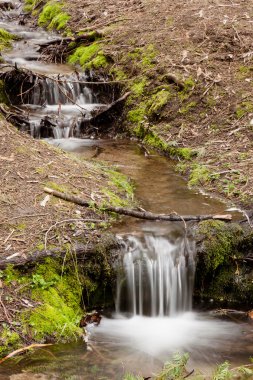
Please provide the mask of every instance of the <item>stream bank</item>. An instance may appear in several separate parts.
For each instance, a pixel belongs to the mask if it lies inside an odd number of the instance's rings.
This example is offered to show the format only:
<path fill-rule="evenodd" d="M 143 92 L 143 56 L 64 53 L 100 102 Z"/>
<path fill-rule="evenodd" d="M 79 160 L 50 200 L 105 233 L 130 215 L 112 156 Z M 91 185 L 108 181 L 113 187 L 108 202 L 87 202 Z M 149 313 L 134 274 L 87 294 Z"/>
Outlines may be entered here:
<path fill-rule="evenodd" d="M 1 273 L 1 357 L 16 348 L 34 341 L 60 341 L 73 340 L 84 333 L 78 326 L 85 309 L 97 306 L 102 307 L 112 303 L 111 288 L 114 278 L 112 264 L 117 243 L 112 235 L 107 231 L 115 217 L 110 216 L 102 211 L 82 208 L 63 201 L 47 197 L 43 190 L 44 185 L 48 185 L 61 191 L 65 189 L 88 199 L 98 197 L 103 204 L 114 202 L 107 194 L 114 194 L 114 200 L 124 205 L 132 203 L 132 188 L 125 177 L 104 163 L 84 160 L 64 152 L 42 141 L 35 140 L 26 134 L 21 133 L 5 121 L 1 121 L 1 176 L 3 180 L 1 186 L 1 260 L 9 258 L 10 266 Z M 11 268 L 12 257 L 21 263 L 20 269 Z M 36 259 L 43 256 L 47 259 L 42 263 Z M 22 261 L 29 263 L 22 266 Z M 82 298 L 84 288 L 85 292 Z"/>

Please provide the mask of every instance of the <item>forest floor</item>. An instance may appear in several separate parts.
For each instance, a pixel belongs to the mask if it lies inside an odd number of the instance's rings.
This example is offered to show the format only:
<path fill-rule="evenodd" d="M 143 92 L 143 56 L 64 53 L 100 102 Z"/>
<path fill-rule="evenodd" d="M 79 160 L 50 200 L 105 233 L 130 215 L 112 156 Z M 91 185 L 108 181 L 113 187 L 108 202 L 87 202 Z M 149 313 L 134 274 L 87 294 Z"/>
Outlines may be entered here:
<path fill-rule="evenodd" d="M 108 194 L 109 190 L 121 195 L 123 200 L 126 195 L 113 181 L 118 172 L 115 172 L 105 164 L 84 160 L 79 157 L 64 152 L 44 142 L 32 138 L 25 133 L 20 132 L 10 125 L 0 120 L 0 160 L 1 164 L 0 169 L 1 182 L 0 197 L 1 212 L 0 229 L 1 236 L 0 241 L 1 259 L 16 257 L 24 258 L 27 254 L 52 248 L 61 250 L 73 241 L 81 237 L 83 244 L 96 243 L 99 239 L 103 231 L 110 223 L 110 217 L 101 211 L 96 211 L 91 208 L 84 208 L 48 195 L 42 190 L 46 186 L 55 190 L 75 194 L 88 201 L 102 204 L 111 203 Z"/>
<path fill-rule="evenodd" d="M 253 147 L 252 143 L 253 131 L 253 107 L 252 94 L 253 72 L 253 14 L 251 2 L 244 1 L 220 0 L 165 1 L 161 0 L 120 0 L 116 2 L 111 0 L 74 0 L 66 3 L 66 9 L 71 17 L 69 23 L 73 31 L 87 31 L 98 30 L 104 33 L 104 52 L 113 59 L 115 72 L 123 71 L 129 79 L 134 93 L 131 106 L 136 115 L 145 114 L 142 125 L 146 130 L 151 131 L 165 142 L 174 146 L 191 148 L 197 155 L 193 161 L 178 165 L 178 169 L 189 177 L 191 185 L 204 186 L 205 189 L 231 199 L 250 208 L 253 196 Z M 172 88 L 176 78 L 179 83 L 187 84 L 189 91 L 167 94 L 166 102 L 162 98 L 160 104 L 153 105 L 157 112 L 150 113 L 150 103 L 159 101 L 155 94 L 168 91 L 168 82 Z M 129 122 L 128 128 L 136 129 L 136 123 Z M 143 112 L 144 107 L 149 108 L 149 112 Z M 135 121 L 132 114 L 129 121 Z"/>

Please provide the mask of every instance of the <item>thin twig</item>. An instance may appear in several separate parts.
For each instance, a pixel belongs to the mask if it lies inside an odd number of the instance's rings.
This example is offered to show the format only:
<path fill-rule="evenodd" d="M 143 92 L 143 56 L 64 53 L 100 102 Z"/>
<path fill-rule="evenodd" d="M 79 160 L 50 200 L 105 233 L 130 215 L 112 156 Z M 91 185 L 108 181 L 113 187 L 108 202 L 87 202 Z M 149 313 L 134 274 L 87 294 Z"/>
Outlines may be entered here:
<path fill-rule="evenodd" d="M 53 345 L 51 344 L 31 344 L 31 345 L 18 349 L 9 354 L 5 357 L 1 359 L 0 360 L 0 364 L 7 360 L 8 359 L 14 356 L 24 352 L 30 350 L 34 348 L 39 348 Z"/>

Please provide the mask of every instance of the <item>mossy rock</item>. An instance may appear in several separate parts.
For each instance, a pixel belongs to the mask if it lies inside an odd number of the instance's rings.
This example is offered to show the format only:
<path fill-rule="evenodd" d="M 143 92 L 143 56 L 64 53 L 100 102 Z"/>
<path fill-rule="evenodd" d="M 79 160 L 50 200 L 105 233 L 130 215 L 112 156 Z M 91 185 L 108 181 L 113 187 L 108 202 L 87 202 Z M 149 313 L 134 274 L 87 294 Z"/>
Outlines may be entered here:
<path fill-rule="evenodd" d="M 250 304 L 253 300 L 253 274 L 251 269 L 242 259 L 246 253 L 249 248 L 253 245 L 252 235 L 249 237 L 248 231 L 243 229 L 239 224 L 235 223 L 230 224 L 220 221 L 211 220 L 200 222 L 197 230 L 196 237 L 198 250 L 195 283 L 195 295 L 207 299 L 212 299 L 223 304 Z"/>
<path fill-rule="evenodd" d="M 15 316 L 18 328 L 17 332 L 21 332 L 22 336 L 27 336 L 31 340 L 37 342 L 71 342 L 82 336 L 83 331 L 79 326 L 80 319 L 86 311 L 95 306 L 101 308 L 113 304 L 112 285 L 115 281 L 115 275 L 112 262 L 113 250 L 118 248 L 114 237 L 105 234 L 94 247 L 94 252 L 86 257 L 84 261 L 77 261 L 75 255 L 70 246 L 66 247 L 66 255 L 64 259 L 58 258 L 48 258 L 42 263 L 38 263 L 36 266 L 24 269 L 14 269 L 10 266 L 0 273 L 5 289 L 15 286 L 19 289 L 17 296 L 30 302 L 34 306 L 30 308 L 21 308 L 19 313 Z M 0 340 L 2 347 L 0 354 L 5 354 L 22 345 L 22 341 L 8 326 L 2 325 L 0 331 Z"/>
<path fill-rule="evenodd" d="M 221 221 L 210 220 L 208 221 L 204 221 L 199 223 L 198 230 L 197 239 L 203 239 L 202 245 L 203 243 L 202 249 L 204 253 L 203 258 L 206 272 L 215 271 L 220 265 L 229 263 L 229 258 L 235 255 L 237 247 L 243 236 L 243 231 L 241 227 L 237 224 L 227 224 Z"/>

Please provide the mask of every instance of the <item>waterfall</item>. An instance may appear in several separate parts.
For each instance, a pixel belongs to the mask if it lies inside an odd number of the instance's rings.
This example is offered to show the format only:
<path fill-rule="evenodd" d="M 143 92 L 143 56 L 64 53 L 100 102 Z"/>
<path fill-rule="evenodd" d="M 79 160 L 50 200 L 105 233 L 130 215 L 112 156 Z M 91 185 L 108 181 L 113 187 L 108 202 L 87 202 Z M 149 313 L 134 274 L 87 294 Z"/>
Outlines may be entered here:
<path fill-rule="evenodd" d="M 22 108 L 29 112 L 30 126 L 30 132 L 33 137 L 40 138 L 51 137 L 57 139 L 73 137 L 80 137 L 81 126 L 84 121 L 88 121 L 97 110 L 102 109 L 107 106 L 98 102 L 97 97 L 86 84 L 87 80 L 85 74 L 74 74 L 69 75 L 49 78 L 48 77 L 37 79 L 31 90 L 24 93 Z"/>
<path fill-rule="evenodd" d="M 171 242 L 169 238 L 165 236 L 157 236 L 151 233 L 145 233 L 143 237 L 129 236 L 121 238 L 123 248 L 123 252 L 118 269 L 116 304 L 116 313 L 126 312 L 132 315 L 165 316 L 170 316 L 182 312 L 191 310 L 192 304 L 192 297 L 195 268 L 195 262 L 194 257 L 195 251 L 194 243 L 185 237 L 178 238 L 175 242 Z"/>

